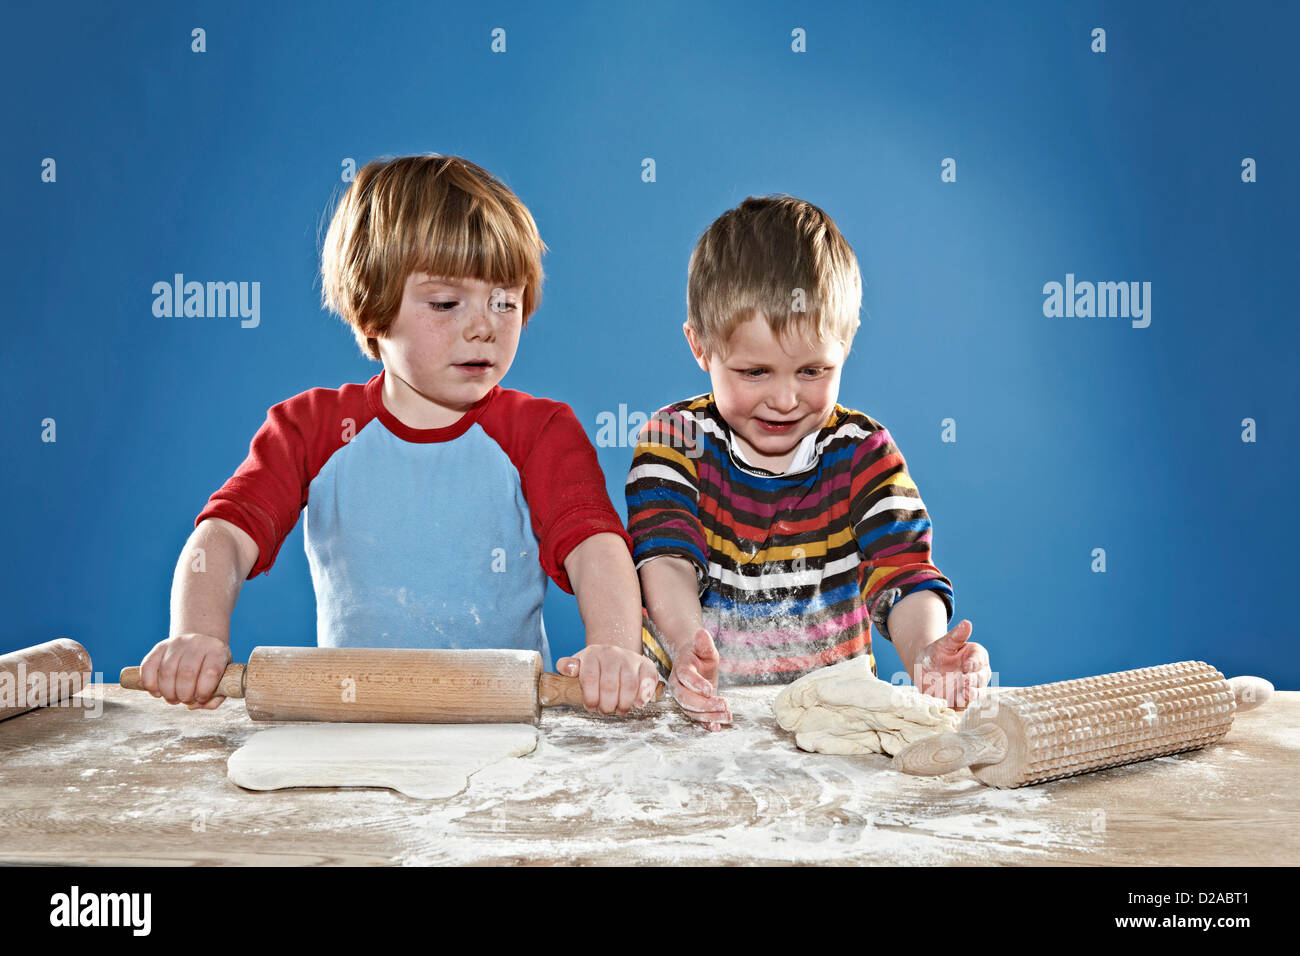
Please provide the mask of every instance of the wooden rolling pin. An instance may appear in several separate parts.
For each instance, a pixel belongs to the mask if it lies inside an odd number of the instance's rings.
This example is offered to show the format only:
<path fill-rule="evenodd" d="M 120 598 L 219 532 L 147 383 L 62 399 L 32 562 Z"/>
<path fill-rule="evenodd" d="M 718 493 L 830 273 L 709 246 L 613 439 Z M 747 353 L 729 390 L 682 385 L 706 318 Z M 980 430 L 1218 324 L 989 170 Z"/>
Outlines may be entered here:
<path fill-rule="evenodd" d="M 1220 739 L 1230 728 L 1234 714 L 1260 705 L 1272 696 L 1273 686 L 1261 678 L 1243 676 L 1227 681 L 1221 672 L 1201 661 L 1188 661 L 1036 686 L 1001 690 L 990 687 L 967 708 L 957 730 L 919 740 L 900 751 L 893 759 L 893 769 L 915 775 L 938 775 L 969 766 L 976 777 L 990 787 L 1012 788 L 1203 747 Z"/>
<path fill-rule="evenodd" d="M 0 721 L 39 706 L 47 706 L 74 695 L 92 683 L 92 662 L 87 650 L 76 641 L 64 638 L 22 649 L 0 656 Z"/>
<path fill-rule="evenodd" d="M 537 722 L 542 706 L 584 707 L 579 679 L 544 672 L 540 653 L 531 651 L 291 647 L 257 647 L 251 653 L 247 664 L 230 663 L 215 694 L 245 699 L 252 720 L 422 723 Z M 143 690 L 138 666 L 123 669 L 119 680 L 124 689 Z M 661 699 L 665 685 L 658 683 L 655 699 Z"/>

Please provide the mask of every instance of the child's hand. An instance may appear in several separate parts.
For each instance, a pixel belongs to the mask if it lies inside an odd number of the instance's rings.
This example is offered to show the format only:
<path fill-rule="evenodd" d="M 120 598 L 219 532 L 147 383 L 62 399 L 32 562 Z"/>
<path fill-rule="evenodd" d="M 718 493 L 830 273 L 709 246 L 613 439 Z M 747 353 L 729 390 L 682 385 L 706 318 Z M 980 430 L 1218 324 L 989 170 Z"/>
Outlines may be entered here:
<path fill-rule="evenodd" d="M 189 709 L 215 709 L 225 700 L 224 696 L 212 696 L 232 658 L 227 642 L 215 636 L 197 633 L 187 633 L 174 636 L 158 643 L 145 658 L 140 667 L 141 683 L 146 690 L 172 704 L 186 703 Z"/>
<path fill-rule="evenodd" d="M 626 714 L 631 708 L 644 706 L 653 699 L 659 680 L 653 663 L 642 655 L 613 645 L 592 644 L 572 656 L 560 658 L 556 663 L 556 669 L 559 674 L 578 677 L 586 710 L 607 714 Z"/>
<path fill-rule="evenodd" d="M 719 655 L 709 633 L 702 628 L 696 632 L 693 648 L 675 656 L 667 690 L 690 718 L 705 725 L 709 731 L 719 731 L 722 724 L 731 722 L 731 716 L 725 700 L 717 694 Z"/>
<path fill-rule="evenodd" d="M 982 645 L 967 640 L 974 628 L 970 620 L 962 620 L 942 637 L 932 643 L 918 655 L 914 667 L 913 682 L 922 693 L 944 700 L 957 711 L 968 706 L 991 679 L 988 653 Z"/>

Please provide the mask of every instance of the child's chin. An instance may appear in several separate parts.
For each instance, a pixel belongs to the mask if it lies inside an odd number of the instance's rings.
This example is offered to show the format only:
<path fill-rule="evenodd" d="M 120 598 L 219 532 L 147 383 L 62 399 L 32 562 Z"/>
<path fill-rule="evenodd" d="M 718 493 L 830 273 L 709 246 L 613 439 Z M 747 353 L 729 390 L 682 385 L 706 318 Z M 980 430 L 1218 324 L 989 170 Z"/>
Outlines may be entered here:
<path fill-rule="evenodd" d="M 463 387 L 466 393 L 481 397 L 485 396 L 500 380 L 501 376 L 490 374 L 481 378 L 477 378 L 463 383 Z"/>
<path fill-rule="evenodd" d="M 760 455 L 770 458 L 779 458 L 787 455 L 795 449 L 802 438 L 794 437 L 779 436 L 780 440 L 774 442 L 771 436 L 762 436 L 749 439 L 749 445 Z"/>

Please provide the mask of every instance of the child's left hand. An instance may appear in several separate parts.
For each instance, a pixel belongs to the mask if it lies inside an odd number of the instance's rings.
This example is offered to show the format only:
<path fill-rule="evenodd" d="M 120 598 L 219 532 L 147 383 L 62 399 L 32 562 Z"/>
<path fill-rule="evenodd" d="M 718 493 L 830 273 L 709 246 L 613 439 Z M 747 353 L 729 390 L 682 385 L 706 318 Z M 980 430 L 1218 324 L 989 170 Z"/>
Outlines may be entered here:
<path fill-rule="evenodd" d="M 556 670 L 559 674 L 578 677 L 586 709 L 604 714 L 625 714 L 634 707 L 644 706 L 652 700 L 659 682 L 658 674 L 652 662 L 642 655 L 613 645 L 592 644 L 570 657 L 563 657 L 556 661 Z"/>
<path fill-rule="evenodd" d="M 913 683 L 922 693 L 944 700 L 956 710 L 963 710 L 978 696 L 980 689 L 989 684 L 991 677 L 988 653 L 982 645 L 968 641 L 974 625 L 968 620 L 963 619 L 950 630 L 919 653 L 913 668 Z"/>

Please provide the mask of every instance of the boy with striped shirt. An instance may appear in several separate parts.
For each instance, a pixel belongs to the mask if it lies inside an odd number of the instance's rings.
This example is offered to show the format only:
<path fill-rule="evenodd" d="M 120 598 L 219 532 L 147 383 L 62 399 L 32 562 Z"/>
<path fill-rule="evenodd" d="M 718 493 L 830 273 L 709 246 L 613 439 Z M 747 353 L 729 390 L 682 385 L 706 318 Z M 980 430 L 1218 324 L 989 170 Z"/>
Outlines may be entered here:
<path fill-rule="evenodd" d="M 953 586 L 931 562 L 931 525 L 921 497 L 887 428 L 868 416 L 837 404 L 841 370 L 859 322 L 861 279 L 854 253 L 827 214 L 807 202 L 787 196 L 750 197 L 711 224 L 690 258 L 685 334 L 696 361 L 711 377 L 712 393 L 674 403 L 657 412 L 641 432 L 626 486 L 629 531 L 655 645 L 649 647 L 682 709 L 712 731 L 731 720 L 720 687 L 736 684 L 785 684 L 821 666 L 867 654 L 874 674 L 870 626 L 892 641 L 918 688 L 962 709 L 991 676 L 984 647 L 968 641 L 972 624 L 964 619 L 951 629 Z"/>

